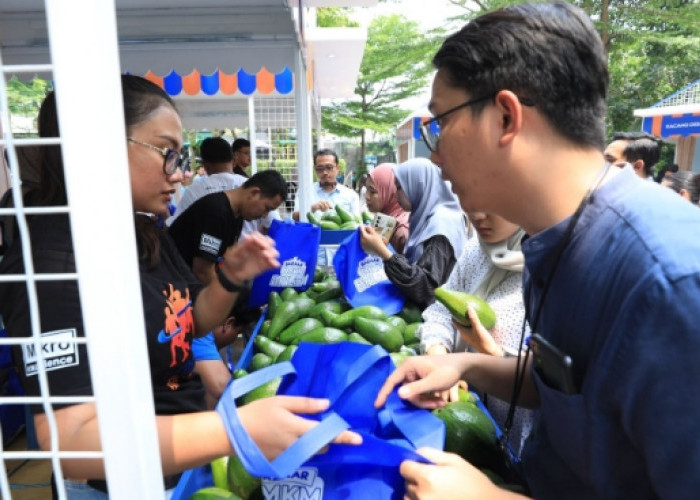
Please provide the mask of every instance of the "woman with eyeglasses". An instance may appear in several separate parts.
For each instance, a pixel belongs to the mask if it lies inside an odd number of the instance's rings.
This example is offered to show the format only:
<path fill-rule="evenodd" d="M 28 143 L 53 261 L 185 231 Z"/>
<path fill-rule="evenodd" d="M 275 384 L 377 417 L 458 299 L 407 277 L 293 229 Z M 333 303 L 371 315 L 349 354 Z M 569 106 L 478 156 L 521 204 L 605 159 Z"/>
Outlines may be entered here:
<path fill-rule="evenodd" d="M 384 262 L 384 268 L 388 278 L 402 291 L 406 298 L 423 310 L 435 301 L 434 290 L 446 281 L 464 247 L 466 240 L 466 222 L 464 214 L 448 183 L 442 179 L 439 168 L 426 158 L 415 158 L 399 165 L 394 172 L 397 184 L 397 200 L 403 209 L 411 212 L 409 219 L 409 235 L 402 254 L 394 252 L 386 245 L 379 234 L 370 226 L 361 226 L 363 249 L 379 256 Z"/>
<path fill-rule="evenodd" d="M 199 284 L 166 233 L 157 225 L 156 216 L 165 214 L 178 182 L 182 180 L 179 151 L 182 144 L 182 125 L 173 102 L 163 90 L 143 78 L 125 75 L 122 81 L 128 155 L 145 325 L 164 484 L 169 496 L 182 471 L 208 463 L 214 458 L 234 454 L 229 416 L 233 400 L 224 393 L 215 411 L 206 411 L 203 386 L 192 372 L 194 364 L 191 351 L 193 337 L 203 335 L 224 321 L 245 281 L 268 269 L 278 266 L 277 253 L 271 240 L 259 234 L 251 235 L 228 250 L 213 282 L 204 287 Z M 240 421 L 268 459 L 276 456 L 316 423 L 295 415 L 318 413 L 328 407 L 328 401 L 304 398 L 274 397 L 253 402 L 239 409 Z M 30 226 L 35 271 L 39 273 L 76 273 L 68 216 L 64 214 L 35 215 Z M 76 330 L 78 336 L 84 336 L 78 284 L 74 281 L 44 281 L 37 284 L 42 331 Z M 60 450 L 100 450 L 100 441 L 96 409 L 93 403 L 54 405 Z M 102 459 L 62 460 L 62 466 L 68 498 L 109 499 Z M 79 363 L 47 372 L 52 396 L 92 396 L 87 349 L 80 343 L 77 348 Z M 20 337 L 31 336 L 25 283 L 0 283 L 0 310 L 10 335 Z M 66 194 L 59 146 L 44 147 L 42 205 L 66 205 Z M 49 425 L 42 406 L 32 407 L 40 448 L 51 449 Z M 0 272 L 7 274 L 23 273 L 21 244 L 15 244 L 0 264 Z M 49 95 L 40 114 L 54 118 L 40 131 L 44 137 L 58 136 L 54 95 Z M 40 394 L 37 377 L 25 372 L 21 349 L 17 347 L 16 355 L 25 388 L 30 395 Z M 345 432 L 335 441 L 356 443 L 361 439 L 353 433 Z M 105 321 L 118 312 L 105 309 Z"/>

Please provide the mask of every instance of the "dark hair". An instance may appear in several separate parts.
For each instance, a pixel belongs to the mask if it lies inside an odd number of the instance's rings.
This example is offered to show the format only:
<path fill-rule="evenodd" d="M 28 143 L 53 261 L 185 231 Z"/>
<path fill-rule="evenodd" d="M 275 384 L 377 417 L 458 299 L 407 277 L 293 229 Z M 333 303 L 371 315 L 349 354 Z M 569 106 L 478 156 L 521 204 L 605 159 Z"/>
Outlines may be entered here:
<path fill-rule="evenodd" d="M 132 128 L 149 120 L 154 112 L 163 105 L 167 105 L 177 110 L 172 100 L 163 89 L 146 79 L 135 75 L 121 75 L 124 112 L 127 136 Z M 155 267 L 160 262 L 160 249 L 162 234 L 149 218 L 137 215 L 135 217 L 135 227 L 139 261 L 151 268 Z"/>
<path fill-rule="evenodd" d="M 664 177 L 663 181 L 668 182 L 668 187 L 672 189 L 678 194 L 682 190 L 686 190 L 690 196 L 690 200 L 693 204 L 697 204 L 700 200 L 700 176 L 690 171 L 677 171 L 679 172 L 672 173 Z"/>
<path fill-rule="evenodd" d="M 443 73 L 450 85 L 463 89 L 473 98 L 490 95 L 504 89 L 513 91 L 520 97 L 531 99 L 550 124 L 559 134 L 575 144 L 595 147 L 602 150 L 605 144 L 605 118 L 608 83 L 607 58 L 601 41 L 590 19 L 584 11 L 565 2 L 512 5 L 478 17 L 466 24 L 461 30 L 447 38 L 434 57 L 433 64 Z M 471 106 L 471 112 L 477 116 L 487 105 L 487 101 Z"/>
<path fill-rule="evenodd" d="M 245 189 L 256 187 L 260 189 L 263 197 L 268 198 L 273 198 L 279 195 L 284 203 L 287 196 L 287 184 L 283 177 L 278 171 L 272 169 L 268 169 L 256 173 L 245 182 L 242 186 Z"/>
<path fill-rule="evenodd" d="M 231 145 L 231 152 L 234 153 L 238 152 L 240 150 L 245 147 L 250 147 L 250 141 L 246 139 L 242 138 L 237 138 L 239 139 L 235 139 Z"/>
<path fill-rule="evenodd" d="M 336 152 L 330 149 L 319 149 L 314 155 L 314 162 L 316 162 L 317 157 L 320 156 L 333 156 L 335 161 L 336 165 L 339 163 L 338 158 Z"/>
<path fill-rule="evenodd" d="M 200 155 L 203 161 L 211 163 L 224 163 L 232 161 L 233 155 L 231 148 L 226 140 L 220 137 L 208 137 L 201 142 L 200 149 Z"/>
<path fill-rule="evenodd" d="M 632 141 L 642 139 L 658 140 L 656 137 L 646 132 L 640 131 L 618 131 L 613 134 L 611 141 L 623 140 L 626 141 Z"/>
<path fill-rule="evenodd" d="M 622 154 L 629 163 L 639 160 L 642 160 L 644 164 L 644 171 L 647 176 L 651 175 L 653 173 L 653 169 L 660 157 L 660 150 L 658 142 L 655 140 L 644 138 L 642 139 L 629 141 L 625 147 Z"/>
<path fill-rule="evenodd" d="M 168 94 L 159 86 L 144 78 L 134 75 L 122 75 L 121 78 L 123 97 L 123 103 L 127 135 L 129 135 L 133 127 L 145 122 L 150 118 L 152 113 L 165 104 L 177 111 L 175 104 Z"/>
<path fill-rule="evenodd" d="M 40 164 L 39 189 L 38 204 L 44 206 L 58 205 L 67 205 L 67 198 L 64 175 L 64 168 L 62 159 L 61 146 L 57 145 L 40 147 L 38 156 Z M 40 107 L 38 118 L 38 128 L 39 136 L 43 138 L 60 137 L 55 91 L 51 91 L 46 96 Z"/>

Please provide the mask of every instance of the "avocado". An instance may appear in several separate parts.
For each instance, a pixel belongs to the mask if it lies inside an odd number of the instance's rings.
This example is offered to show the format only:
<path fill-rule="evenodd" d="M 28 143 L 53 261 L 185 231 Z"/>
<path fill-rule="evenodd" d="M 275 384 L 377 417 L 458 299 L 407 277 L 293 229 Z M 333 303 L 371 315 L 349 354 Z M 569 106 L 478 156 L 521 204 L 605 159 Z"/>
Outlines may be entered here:
<path fill-rule="evenodd" d="M 476 467 L 496 468 L 501 459 L 496 436 L 496 430 L 492 422 L 487 415 L 483 413 L 473 401 L 456 401 L 448 403 L 442 408 L 435 409 L 431 412 L 445 423 L 445 444 L 444 451 L 456 453 Z"/>
<path fill-rule="evenodd" d="M 191 495 L 188 500 L 241 500 L 241 498 L 230 491 L 226 489 L 214 486 L 202 488 Z"/>
<path fill-rule="evenodd" d="M 253 344 L 258 350 L 258 351 L 267 355 L 273 360 L 275 360 L 287 346 L 282 344 L 271 339 L 261 335 L 257 335 L 253 340 Z"/>
<path fill-rule="evenodd" d="M 289 287 L 282 289 L 282 292 L 280 292 L 280 296 L 283 301 L 288 301 L 297 296 L 297 292 L 294 288 L 290 287 Z"/>
<path fill-rule="evenodd" d="M 261 479 L 255 477 L 249 474 L 245 469 L 239 457 L 234 455 L 229 458 L 227 470 L 227 477 L 229 490 L 243 499 L 248 499 L 256 489 L 261 486 Z"/>
<path fill-rule="evenodd" d="M 276 314 L 272 318 L 270 328 L 268 332 L 268 337 L 274 340 L 276 340 L 283 329 L 284 329 L 300 317 L 300 313 L 299 308 L 294 301 L 285 301 L 278 306 Z"/>
<path fill-rule="evenodd" d="M 422 312 L 418 306 L 411 302 L 406 301 L 402 309 L 398 314 L 398 315 L 406 321 L 407 324 L 415 323 L 419 322 L 423 322 L 422 316 Z"/>
<path fill-rule="evenodd" d="M 329 220 L 321 220 L 319 224 L 322 229 L 329 230 L 335 230 L 339 229 L 339 224 L 338 224 L 333 221 Z"/>
<path fill-rule="evenodd" d="M 334 318 L 331 326 L 340 329 L 350 327 L 353 325 L 355 318 L 362 317 L 372 319 L 376 319 L 385 320 L 387 317 L 385 312 L 379 307 L 371 305 L 365 305 L 367 306 L 362 306 L 352 309 L 341 314 Z"/>
<path fill-rule="evenodd" d="M 348 335 L 341 330 L 329 327 L 321 327 L 305 333 L 297 337 L 292 341 L 293 345 L 297 345 L 301 342 L 308 342 L 324 344 L 336 343 L 340 342 L 347 341 Z"/>
<path fill-rule="evenodd" d="M 419 322 L 417 323 L 412 323 L 408 324 L 403 332 L 404 344 L 407 345 L 416 343 L 420 343 L 419 327 L 423 324 Z"/>
<path fill-rule="evenodd" d="M 403 337 L 399 331 L 393 326 L 380 319 L 373 319 L 359 316 L 354 319 L 354 324 L 356 331 L 371 343 L 380 345 L 389 352 L 393 352 L 398 351 L 403 344 Z"/>
<path fill-rule="evenodd" d="M 386 320 L 386 322 L 396 327 L 400 332 L 403 336 L 405 330 L 407 326 L 407 324 L 405 320 L 399 316 L 389 316 Z"/>
<path fill-rule="evenodd" d="M 370 342 L 359 334 L 360 333 L 354 332 L 352 332 L 348 334 L 347 342 L 352 342 L 371 345 L 371 342 Z"/>
<path fill-rule="evenodd" d="M 322 310 L 328 310 L 335 314 L 339 314 L 343 311 L 343 307 L 341 303 L 337 300 L 332 299 L 323 302 L 317 303 L 308 313 L 308 317 L 316 319 L 322 321 L 321 314 Z"/>
<path fill-rule="evenodd" d="M 294 345 L 290 345 L 285 348 L 285 350 L 275 359 L 275 363 L 283 362 L 286 361 L 290 361 L 298 347 L 298 346 Z"/>
<path fill-rule="evenodd" d="M 283 344 L 289 345 L 297 337 L 307 332 L 324 326 L 322 322 L 317 319 L 309 317 L 299 319 L 283 330 L 279 336 L 279 341 Z"/>
<path fill-rule="evenodd" d="M 482 299 L 474 295 L 462 292 L 447 289 L 443 287 L 435 288 L 435 298 L 448 309 L 455 321 L 467 327 L 472 327 L 468 317 L 467 312 L 468 305 L 472 307 L 478 316 L 479 320 L 486 329 L 490 329 L 494 327 L 496 322 L 496 315 L 492 308 Z"/>
<path fill-rule="evenodd" d="M 320 221 L 312 212 L 307 212 L 307 221 L 315 225 L 319 225 Z"/>
<path fill-rule="evenodd" d="M 341 224 L 349 222 L 356 222 L 354 215 L 346 210 L 342 205 L 336 204 L 335 206 L 335 210 L 338 215 L 341 219 Z"/>
<path fill-rule="evenodd" d="M 229 458 L 228 456 L 224 456 L 215 459 L 210 462 L 210 466 L 212 471 L 212 476 L 213 482 L 215 487 L 217 487 L 228 490 L 227 473 L 227 465 Z"/>
<path fill-rule="evenodd" d="M 271 291 L 268 297 L 268 315 L 267 313 L 268 318 L 273 318 L 276 313 L 278 307 L 282 300 L 278 292 L 274 291 Z"/>
<path fill-rule="evenodd" d="M 253 355 L 250 362 L 249 367 L 249 371 L 253 371 L 261 369 L 272 364 L 273 358 L 268 355 L 264 353 L 260 352 Z"/>
<path fill-rule="evenodd" d="M 340 226 L 343 222 L 342 218 L 338 214 L 335 210 L 329 210 L 324 212 L 321 218 L 321 226 L 323 229 L 323 222 L 333 222 L 336 226 Z"/>

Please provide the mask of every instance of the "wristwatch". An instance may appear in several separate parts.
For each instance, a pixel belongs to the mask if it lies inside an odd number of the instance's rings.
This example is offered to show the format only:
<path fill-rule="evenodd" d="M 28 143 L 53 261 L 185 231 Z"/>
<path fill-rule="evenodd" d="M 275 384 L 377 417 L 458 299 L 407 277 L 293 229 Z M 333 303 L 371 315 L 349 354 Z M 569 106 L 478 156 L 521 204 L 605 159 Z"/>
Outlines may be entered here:
<path fill-rule="evenodd" d="M 241 292 L 247 290 L 249 285 L 249 281 L 244 281 L 240 286 L 228 279 L 221 269 L 221 267 L 217 265 L 216 268 L 216 275 L 219 282 L 223 288 L 227 291 L 231 293 Z"/>

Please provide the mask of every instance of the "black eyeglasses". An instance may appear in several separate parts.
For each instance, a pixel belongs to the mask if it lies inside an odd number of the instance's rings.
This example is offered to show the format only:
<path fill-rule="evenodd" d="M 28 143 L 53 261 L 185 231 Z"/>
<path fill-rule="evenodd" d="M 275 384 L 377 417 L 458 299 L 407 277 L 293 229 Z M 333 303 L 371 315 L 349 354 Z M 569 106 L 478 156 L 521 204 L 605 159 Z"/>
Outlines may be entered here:
<path fill-rule="evenodd" d="M 497 93 L 490 94 L 466 101 L 420 124 L 420 130 L 422 138 L 431 152 L 436 152 L 438 147 L 439 137 L 439 130 L 435 127 L 431 127 L 431 124 L 436 123 L 437 126 L 440 120 L 446 116 L 458 110 L 495 97 Z M 535 105 L 534 101 L 528 98 L 522 98 L 518 98 L 522 105 L 527 106 L 533 106 Z M 435 128 L 437 130 L 431 130 L 431 128 Z"/>
<path fill-rule="evenodd" d="M 163 165 L 163 171 L 167 177 L 176 172 L 178 168 L 182 167 L 183 163 L 183 156 L 179 154 L 179 152 L 169 148 L 162 148 L 143 142 L 134 139 L 128 136 L 127 141 L 144 146 L 145 146 L 159 152 L 162 155 L 164 160 Z"/>
<path fill-rule="evenodd" d="M 314 167 L 316 172 L 319 174 L 325 172 L 330 172 L 337 166 L 334 164 L 319 164 Z"/>

